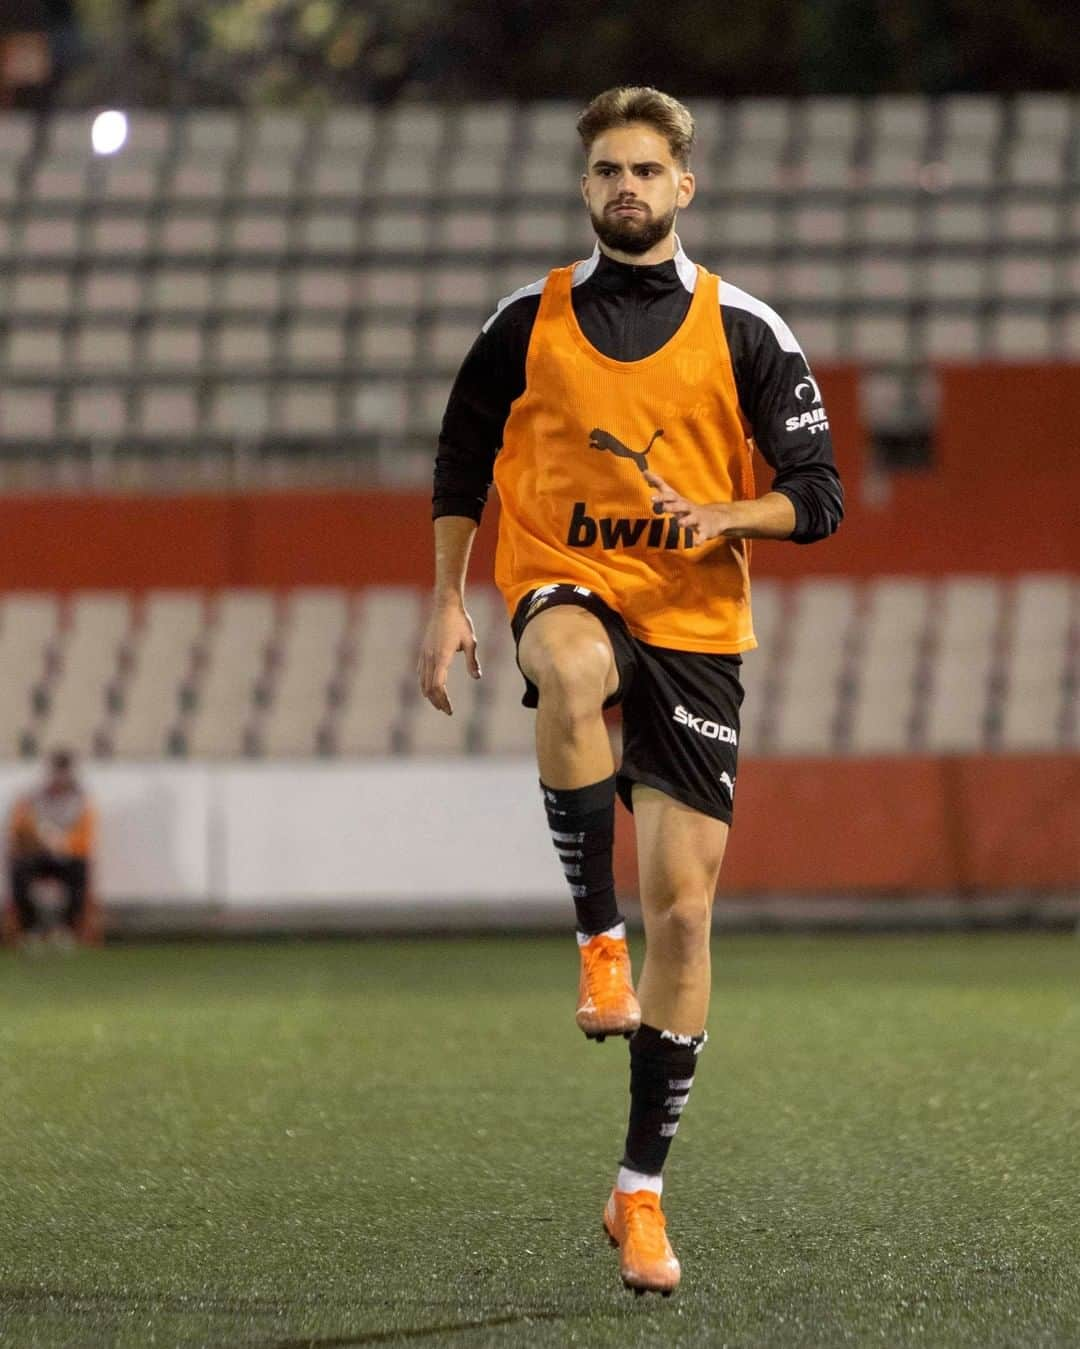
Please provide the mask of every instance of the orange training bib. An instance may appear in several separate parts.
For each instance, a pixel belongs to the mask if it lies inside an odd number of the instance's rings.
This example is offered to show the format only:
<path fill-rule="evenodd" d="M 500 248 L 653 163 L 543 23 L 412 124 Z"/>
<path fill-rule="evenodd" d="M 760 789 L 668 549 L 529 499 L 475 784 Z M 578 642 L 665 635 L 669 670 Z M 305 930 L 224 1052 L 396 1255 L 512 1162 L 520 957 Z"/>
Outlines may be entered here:
<path fill-rule="evenodd" d="M 527 356 L 525 391 L 511 408 L 493 473 L 502 503 L 495 579 L 512 614 L 525 592 L 556 581 L 586 586 L 622 615 L 633 635 L 653 645 L 690 651 L 734 653 L 756 646 L 749 607 L 749 541 L 723 538 L 695 544 L 689 530 L 652 512 L 646 466 L 691 501 L 707 503 L 751 498 L 755 495 L 750 450 L 718 304 L 719 278 L 701 268 L 688 314 L 674 336 L 653 355 L 630 363 L 612 360 L 593 348 L 580 329 L 571 304 L 572 266 L 551 271 L 544 289 Z"/>

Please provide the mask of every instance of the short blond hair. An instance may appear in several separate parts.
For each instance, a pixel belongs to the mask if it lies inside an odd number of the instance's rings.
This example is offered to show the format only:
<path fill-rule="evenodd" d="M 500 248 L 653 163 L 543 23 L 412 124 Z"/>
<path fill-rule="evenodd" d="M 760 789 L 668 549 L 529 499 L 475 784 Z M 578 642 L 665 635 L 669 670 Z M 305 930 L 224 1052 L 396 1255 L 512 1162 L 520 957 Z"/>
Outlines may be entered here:
<path fill-rule="evenodd" d="M 607 90 L 593 98 L 577 119 L 576 126 L 587 156 L 598 136 L 614 127 L 642 123 L 651 127 L 666 139 L 672 156 L 684 170 L 688 168 L 694 135 L 694 120 L 689 110 L 675 98 L 649 86 L 619 86 Z"/>

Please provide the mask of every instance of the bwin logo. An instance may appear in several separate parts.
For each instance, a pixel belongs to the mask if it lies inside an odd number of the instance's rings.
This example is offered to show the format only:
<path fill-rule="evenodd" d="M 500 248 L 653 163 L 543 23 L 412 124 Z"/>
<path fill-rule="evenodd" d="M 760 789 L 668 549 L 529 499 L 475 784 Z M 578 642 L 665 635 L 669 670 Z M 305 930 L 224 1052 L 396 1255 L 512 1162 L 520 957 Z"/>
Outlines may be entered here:
<path fill-rule="evenodd" d="M 673 720 L 706 738 L 733 745 L 738 743 L 737 734 L 733 729 L 714 720 L 708 720 L 690 713 L 683 705 L 677 705 L 673 713 Z"/>

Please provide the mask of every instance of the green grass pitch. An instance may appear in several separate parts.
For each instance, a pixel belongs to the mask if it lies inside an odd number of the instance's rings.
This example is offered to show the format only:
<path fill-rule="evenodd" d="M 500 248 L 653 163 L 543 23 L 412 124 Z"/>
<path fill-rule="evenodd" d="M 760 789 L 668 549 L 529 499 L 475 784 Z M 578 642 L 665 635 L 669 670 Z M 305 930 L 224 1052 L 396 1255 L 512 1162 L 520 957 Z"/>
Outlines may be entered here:
<path fill-rule="evenodd" d="M 572 1025 L 577 953 L 568 937 L 135 946 L 49 959 L 0 958 L 0 1344 L 18 1349 L 220 1346 L 268 1349 L 414 1343 L 424 1346 L 850 1346 L 1075 1346 L 1080 1344 L 1080 941 L 1044 934 L 916 937 L 718 937 L 711 1037 L 669 1166 L 666 1209 L 685 1277 L 674 1299 L 632 1298 L 621 1287 L 599 1218 L 621 1147 L 628 1075 L 624 1042 L 588 1045 Z"/>

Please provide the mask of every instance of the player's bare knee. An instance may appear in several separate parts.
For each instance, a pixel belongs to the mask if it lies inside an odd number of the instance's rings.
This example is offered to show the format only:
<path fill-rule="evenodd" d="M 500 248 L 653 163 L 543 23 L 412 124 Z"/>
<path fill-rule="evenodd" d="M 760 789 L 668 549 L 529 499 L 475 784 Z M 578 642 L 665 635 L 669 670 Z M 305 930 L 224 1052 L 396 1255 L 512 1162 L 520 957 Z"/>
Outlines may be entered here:
<path fill-rule="evenodd" d="M 677 963 L 691 963 L 699 958 L 708 945 L 711 927 L 711 907 L 707 898 L 701 893 L 688 892 L 674 896 L 661 910 L 658 921 L 653 922 L 649 941 L 659 940 L 668 958 Z"/>
<path fill-rule="evenodd" d="M 528 671 L 539 691 L 540 704 L 553 707 L 571 723 L 593 716 L 600 710 L 609 690 L 613 665 L 611 651 L 604 637 L 584 631 L 571 634 L 554 632 L 539 635 L 529 649 Z"/>

